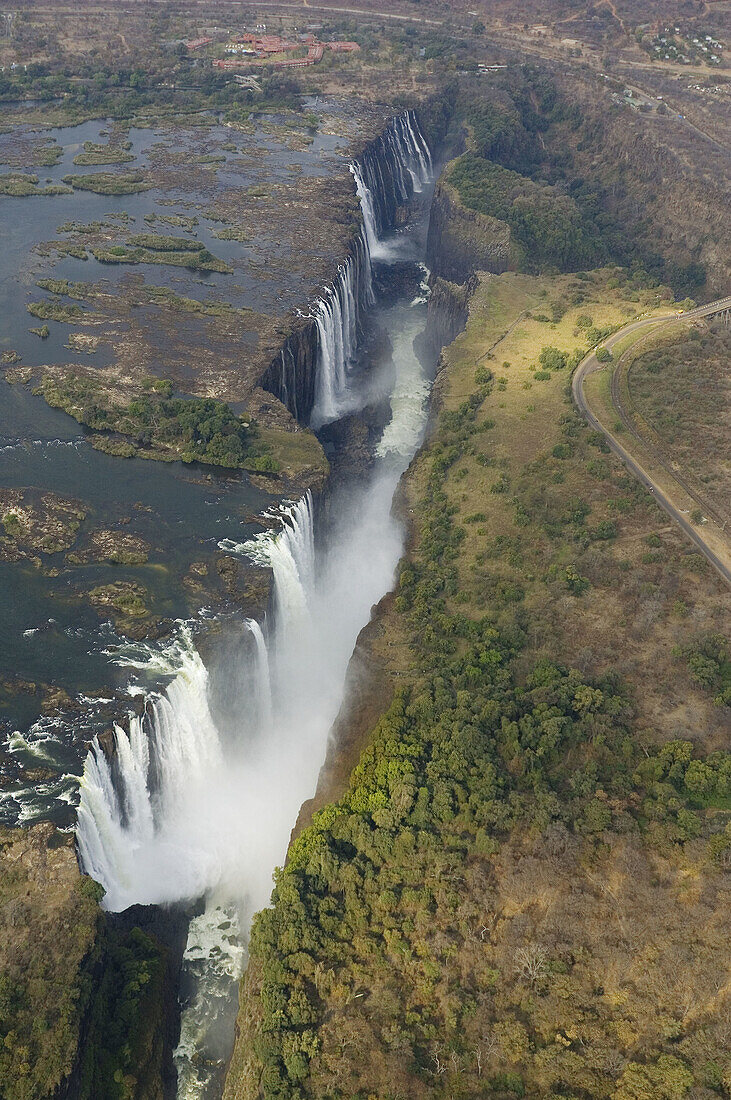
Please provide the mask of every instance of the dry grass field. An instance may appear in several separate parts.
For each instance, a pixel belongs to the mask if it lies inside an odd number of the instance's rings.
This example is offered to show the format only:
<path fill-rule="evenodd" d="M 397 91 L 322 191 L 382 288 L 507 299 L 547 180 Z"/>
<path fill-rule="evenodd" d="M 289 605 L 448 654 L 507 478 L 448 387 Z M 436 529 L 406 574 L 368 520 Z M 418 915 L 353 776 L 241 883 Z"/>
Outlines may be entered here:
<path fill-rule="evenodd" d="M 612 272 L 597 272 L 586 281 L 571 275 L 539 278 L 511 274 L 484 277 L 472 301 L 467 329 L 444 353 L 446 368 L 436 385 L 442 408 L 454 409 L 474 390 L 476 372 L 488 366 L 498 382 L 478 412 L 478 422 L 493 424 L 475 437 L 476 454 L 450 471 L 447 485 L 465 535 L 460 551 L 460 605 L 482 610 L 507 585 L 519 586 L 531 620 L 531 643 L 525 655 L 526 665 L 539 657 L 568 662 L 589 676 L 615 669 L 632 685 L 640 722 L 651 741 L 676 736 L 702 739 L 710 750 L 725 744 L 725 715 L 693 683 L 686 667 L 673 655 L 676 645 L 722 629 L 731 609 L 731 596 L 648 494 L 612 454 L 606 454 L 572 410 L 567 367 L 540 378 L 540 351 L 549 345 L 567 353 L 586 350 L 586 317 L 597 327 L 620 327 L 641 312 L 668 313 L 667 302 L 659 302 L 655 291 L 642 292 L 646 301 L 633 302 L 622 288 L 612 287 Z M 569 593 L 560 576 L 571 565 L 590 583 L 579 600 Z M 553 303 L 567 310 L 557 322 L 537 320 L 552 314 Z M 506 600 L 504 616 L 512 615 L 515 606 Z M 419 494 L 418 465 L 413 498 Z"/>

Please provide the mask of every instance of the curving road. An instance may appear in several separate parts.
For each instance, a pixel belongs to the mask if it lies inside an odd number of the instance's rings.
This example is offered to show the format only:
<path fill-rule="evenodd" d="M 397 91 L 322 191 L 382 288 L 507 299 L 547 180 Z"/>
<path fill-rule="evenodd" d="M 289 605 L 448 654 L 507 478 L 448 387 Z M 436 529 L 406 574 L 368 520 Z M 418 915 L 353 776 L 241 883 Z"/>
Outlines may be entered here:
<path fill-rule="evenodd" d="M 645 487 L 650 490 L 659 504 L 681 528 L 726 582 L 731 586 L 731 571 L 706 542 L 701 531 L 692 526 L 682 513 L 640 464 L 608 429 L 604 427 L 589 406 L 584 390 L 584 381 L 587 376 L 601 369 L 603 365 L 596 359 L 596 349 L 587 355 L 577 368 L 572 379 L 572 393 L 577 408 L 592 427 L 603 434 L 612 450 Z M 604 346 L 611 348 L 629 334 L 653 326 L 657 329 L 678 319 L 679 315 L 675 313 L 668 315 L 643 319 L 633 322 L 615 333 L 604 342 Z M 731 309 L 731 296 L 696 308 L 680 315 L 683 320 L 707 316 Z M 618 388 L 612 386 L 612 400 L 616 405 L 618 414 L 624 419 L 623 409 L 617 402 Z M 644 447 L 651 449 L 647 441 L 642 440 Z M 685 484 L 674 474 L 679 483 Z"/>

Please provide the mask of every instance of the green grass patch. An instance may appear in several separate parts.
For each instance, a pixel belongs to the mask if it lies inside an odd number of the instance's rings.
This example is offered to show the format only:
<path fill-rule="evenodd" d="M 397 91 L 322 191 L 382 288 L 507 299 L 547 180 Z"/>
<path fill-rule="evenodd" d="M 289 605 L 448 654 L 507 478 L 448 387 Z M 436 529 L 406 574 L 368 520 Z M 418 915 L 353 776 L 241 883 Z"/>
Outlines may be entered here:
<path fill-rule="evenodd" d="M 51 299 L 44 299 L 39 301 L 28 303 L 26 309 L 32 315 L 44 320 L 51 320 L 69 323 L 75 322 L 85 315 L 85 311 L 79 306 L 65 303 Z"/>
<path fill-rule="evenodd" d="M 73 189 L 89 191 L 104 195 L 124 195 L 142 192 L 152 189 L 154 185 L 142 172 L 114 173 L 101 172 L 87 175 L 79 174 L 71 174 L 63 177 L 65 183 L 69 184 Z"/>
<path fill-rule="evenodd" d="M 214 235 L 219 239 L 224 240 L 234 240 L 244 243 L 251 240 L 251 234 L 240 226 L 229 226 L 216 231 Z"/>
<path fill-rule="evenodd" d="M 127 242 L 130 247 L 154 251 L 201 251 L 205 246 L 198 241 L 180 237 L 151 234 L 136 234 L 129 238 Z"/>
<path fill-rule="evenodd" d="M 135 160 L 135 156 L 125 149 L 118 146 L 103 145 L 88 141 L 84 143 L 84 151 L 73 158 L 73 163 L 78 166 L 113 165 L 129 163 Z"/>
<path fill-rule="evenodd" d="M 0 176 L 0 195 L 17 197 L 36 196 L 41 195 L 50 196 L 72 193 L 72 188 L 58 184 L 49 184 L 43 187 L 38 187 L 38 176 L 21 173 L 8 173 Z"/>
<path fill-rule="evenodd" d="M 195 270 L 210 271 L 229 274 L 234 269 L 197 242 L 176 238 L 155 238 L 151 235 L 141 235 L 137 239 L 169 241 L 176 241 L 175 247 L 166 246 L 159 250 L 135 245 L 131 247 L 123 245 L 103 246 L 90 246 L 90 251 L 99 262 L 111 264 L 152 264 L 184 267 Z"/>

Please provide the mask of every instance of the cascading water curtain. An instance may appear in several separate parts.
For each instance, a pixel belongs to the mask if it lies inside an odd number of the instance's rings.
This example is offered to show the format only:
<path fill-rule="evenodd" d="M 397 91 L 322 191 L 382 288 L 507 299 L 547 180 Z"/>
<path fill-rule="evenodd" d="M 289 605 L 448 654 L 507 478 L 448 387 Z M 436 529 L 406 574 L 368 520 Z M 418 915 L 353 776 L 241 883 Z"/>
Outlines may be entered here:
<path fill-rule="evenodd" d="M 209 709 L 207 694 L 208 674 L 187 628 L 183 628 L 161 663 L 159 654 L 150 651 L 149 664 L 174 676 L 165 693 L 148 697 L 144 715 L 129 717 L 129 734 L 115 726 L 112 757 L 95 741 L 85 762 L 78 813 L 77 840 L 83 868 L 106 889 L 105 906 L 115 912 L 135 903 L 145 904 L 199 896 L 205 889 L 210 869 L 201 858 L 188 858 L 181 824 L 190 814 L 190 777 L 203 777 L 220 768 L 222 760 L 221 742 Z"/>
<path fill-rule="evenodd" d="M 144 672 L 163 674 L 171 678 L 166 690 L 147 697 L 144 715 L 130 715 L 128 732 L 116 726 L 111 755 L 96 740 L 87 756 L 81 784 L 76 838 L 83 869 L 106 888 L 105 907 L 116 912 L 134 904 L 155 904 L 197 898 L 224 883 L 227 870 L 234 866 L 233 852 L 243 849 L 255 827 L 244 806 L 236 815 L 230 801 L 246 801 L 245 792 L 251 788 L 252 814 L 261 814 L 256 804 L 257 746 L 262 741 L 286 756 L 286 746 L 276 746 L 277 724 L 283 724 L 272 699 L 280 697 L 292 653 L 312 645 L 307 591 L 314 584 L 314 535 L 312 500 L 310 495 L 281 510 L 282 529 L 278 533 L 268 532 L 247 544 L 222 546 L 230 552 L 243 552 L 273 569 L 276 620 L 274 668 L 261 627 L 251 619 L 243 624 L 252 638 L 240 674 L 246 678 L 251 707 L 241 718 L 241 741 L 233 744 L 222 735 L 213 716 L 209 698 L 209 675 L 188 627 L 182 627 L 176 639 L 162 650 L 150 647 L 138 661 L 120 661 Z M 236 776 L 236 790 L 231 792 L 232 776 Z"/>
<path fill-rule="evenodd" d="M 186 628 L 164 653 L 150 648 L 147 658 L 149 672 L 162 672 L 171 678 L 166 690 L 148 697 L 144 714 L 130 716 L 129 732 L 115 728 L 111 758 L 96 741 L 86 758 L 78 813 L 77 840 L 83 868 L 105 886 L 107 909 L 195 898 L 217 886 L 230 862 L 230 845 L 246 843 L 232 834 L 230 808 L 212 792 L 225 792 L 231 784 L 229 752 L 212 715 L 208 697 L 208 672 Z M 390 227 L 387 196 L 406 202 L 416 187 L 423 187 L 432 171 L 430 154 L 413 111 L 394 117 L 379 143 L 380 156 L 368 154 L 352 168 L 365 220 L 360 238 L 331 288 L 326 288 L 314 311 L 318 335 L 317 394 L 311 422 L 319 426 L 341 414 L 347 397 L 349 372 L 357 351 L 361 313 L 374 302 L 371 272 L 371 247 Z M 310 496 L 282 511 L 283 529 L 276 535 L 268 533 L 244 547 L 225 545 L 222 549 L 260 556 L 273 570 L 276 614 L 272 656 L 258 624 L 248 623 L 254 655 L 249 657 L 250 690 L 255 699 L 251 720 L 259 732 L 281 720 L 273 701 L 313 690 L 300 655 L 313 645 L 308 596 L 314 585 L 314 539 Z M 283 353 L 282 378 L 296 391 L 292 350 Z M 255 768 L 237 777 L 237 800 Z M 251 791 L 252 806 L 258 794 L 255 787 Z M 249 821 L 242 832 L 249 837 Z"/>
<path fill-rule="evenodd" d="M 391 214 L 385 211 L 388 194 L 395 205 L 404 205 L 415 193 L 420 193 L 431 177 L 432 167 L 431 155 L 413 110 L 392 119 L 373 151 L 365 155 L 362 161 L 350 165 L 363 216 L 361 235 L 355 250 L 340 269 L 337 278 L 316 303 L 314 316 L 317 332 L 316 395 L 310 423 L 316 429 L 338 418 L 347 410 L 349 375 L 357 354 L 359 321 L 362 309 L 373 304 L 371 258 L 388 255 L 382 250 L 381 239 L 390 226 Z"/>

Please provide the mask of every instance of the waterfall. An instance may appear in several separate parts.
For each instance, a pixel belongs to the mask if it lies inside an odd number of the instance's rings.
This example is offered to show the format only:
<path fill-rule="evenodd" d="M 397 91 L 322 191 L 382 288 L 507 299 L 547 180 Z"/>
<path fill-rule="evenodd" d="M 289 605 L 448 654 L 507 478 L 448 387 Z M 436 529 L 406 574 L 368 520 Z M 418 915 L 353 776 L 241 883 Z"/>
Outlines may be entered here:
<path fill-rule="evenodd" d="M 316 427 L 338 418 L 345 409 L 349 376 L 357 352 L 360 316 L 363 310 L 374 303 L 370 254 L 366 232 L 363 228 L 352 253 L 340 268 L 333 284 L 325 288 L 322 297 L 316 301 L 314 314 L 318 346 L 315 402 L 311 416 L 311 425 Z"/>
<path fill-rule="evenodd" d="M 97 739 L 88 753 L 81 782 L 77 832 L 82 867 L 106 888 L 105 906 L 115 912 L 136 903 L 147 904 L 195 898 L 217 887 L 231 859 L 232 836 L 227 835 L 229 806 L 221 809 L 211 802 L 217 791 L 225 791 L 232 758 L 242 757 L 253 764 L 257 753 L 244 744 L 226 746 L 210 712 L 208 673 L 188 627 L 184 625 L 175 641 L 161 652 L 151 647 L 146 659 L 121 661 L 148 674 L 163 671 L 172 678 L 163 692 L 148 696 L 143 716 L 130 715 L 129 734 L 117 725 L 113 738 L 113 753 L 108 756 Z M 275 671 L 270 670 L 270 656 L 260 624 L 248 619 L 244 625 L 253 638 L 255 654 L 252 706 L 256 733 L 276 738 L 274 725 L 283 723 L 273 704 L 273 678 L 279 681 L 278 695 L 296 650 L 312 643 L 308 593 L 314 581 L 314 532 L 312 499 L 308 496 L 281 509 L 282 529 L 232 548 L 272 567 L 276 610 Z"/>
<path fill-rule="evenodd" d="M 356 161 L 350 164 L 350 170 L 353 177 L 363 216 L 364 230 L 369 252 L 371 257 L 375 256 L 379 241 L 373 194 L 364 179 L 361 167 Z"/>
<path fill-rule="evenodd" d="M 357 173 L 353 172 L 366 226 L 369 233 L 369 243 L 373 252 L 372 236 L 378 250 L 380 241 L 393 229 L 395 208 L 409 202 L 415 192 L 419 194 L 434 175 L 431 154 L 414 111 L 410 110 L 392 118 L 389 124 L 379 138 L 367 148 L 356 165 Z"/>
<path fill-rule="evenodd" d="M 339 269 L 335 279 L 319 291 L 311 306 L 311 327 L 293 332 L 262 379 L 263 387 L 276 395 L 300 423 L 307 419 L 315 430 L 357 408 L 360 396 L 352 391 L 352 375 L 356 362 L 363 314 L 375 303 L 371 260 L 390 261 L 398 255 L 398 247 L 386 239 L 394 228 L 398 209 L 411 201 L 414 195 L 422 192 L 433 176 L 431 155 L 414 111 L 407 111 L 392 118 L 380 136 L 349 166 L 361 207 L 363 223 L 349 255 Z"/>
<path fill-rule="evenodd" d="M 254 619 L 245 619 L 245 625 L 253 636 L 256 654 L 255 671 L 256 694 L 259 706 L 257 718 L 260 728 L 270 728 L 272 721 L 273 713 L 270 666 L 267 647 L 263 632 L 258 622 Z"/>
<path fill-rule="evenodd" d="M 315 406 L 311 418 L 312 425 L 317 428 L 326 422 L 337 418 L 339 410 L 339 397 L 345 392 L 347 375 L 346 353 L 349 361 L 354 348 L 347 348 L 343 337 L 342 316 L 339 293 L 342 280 L 340 275 L 334 288 L 327 288 L 324 297 L 316 302 L 315 318 L 318 340 L 318 351 Z"/>
<path fill-rule="evenodd" d="M 129 694 L 146 697 L 143 712 L 129 715 L 129 732 L 115 726 L 111 745 L 95 741 L 87 756 L 80 786 L 77 838 L 81 867 L 105 886 L 105 907 L 115 912 L 136 904 L 164 904 L 206 898 L 205 912 L 191 923 L 185 964 L 192 971 L 200 963 L 203 996 L 185 1009 L 177 1061 L 180 1100 L 206 1095 L 207 1019 L 215 1017 L 218 984 L 229 990 L 241 968 L 240 939 L 230 928 L 239 920 L 245 930 L 252 913 L 268 903 L 273 868 L 283 861 L 298 808 L 314 793 L 330 730 L 341 704 L 346 670 L 358 634 L 376 601 L 390 588 L 403 544 L 403 531 L 391 513 L 392 492 L 424 429 L 426 386 L 413 350 L 417 316 L 401 344 L 393 335 L 394 358 L 399 358 L 392 419 L 379 446 L 382 465 L 376 476 L 334 511 L 328 547 L 316 557 L 313 501 L 309 495 L 279 507 L 272 529 L 242 543 L 221 539 L 218 548 L 244 557 L 272 570 L 274 617 L 266 634 L 254 619 L 241 623 L 245 645 L 232 644 L 227 660 L 241 677 L 235 722 L 222 721 L 216 686 L 219 663 L 210 676 L 187 625 L 168 646 L 141 644 L 117 662 L 137 672 Z M 370 248 L 393 229 L 396 210 L 430 179 L 431 157 L 412 111 L 397 117 L 351 169 L 363 212 L 363 227 L 331 287 L 324 288 L 312 311 L 317 337 L 316 369 L 308 373 L 309 390 L 298 376 L 306 330 L 295 334 L 272 365 L 272 385 L 290 409 L 320 425 L 358 405 L 351 381 L 364 311 L 374 304 Z"/>
<path fill-rule="evenodd" d="M 174 675 L 164 693 L 149 696 L 143 716 L 130 715 L 128 732 L 115 725 L 111 759 L 96 739 L 86 757 L 78 810 L 77 839 L 82 867 L 106 888 L 105 906 L 114 912 L 135 903 L 145 904 L 197 897 L 206 888 L 212 867 L 211 857 L 196 844 L 190 852 L 186 839 L 190 827 L 180 829 L 190 813 L 191 787 L 198 786 L 223 765 L 222 746 L 208 706 L 207 691 L 208 673 L 186 626 L 160 659 L 160 653 L 151 653 L 149 665 L 157 670 L 161 665 Z"/>
<path fill-rule="evenodd" d="M 420 193 L 431 177 L 431 157 L 414 112 L 408 111 L 393 118 L 371 150 L 365 152 L 360 161 L 351 163 L 350 168 L 361 207 L 363 224 L 360 237 L 353 252 L 339 270 L 335 280 L 315 302 L 314 317 L 317 336 L 316 391 L 310 423 L 316 429 L 348 413 L 353 401 L 349 379 L 357 356 L 359 323 L 362 310 L 373 304 L 371 258 L 389 259 L 390 250 L 382 244 L 382 237 L 392 227 L 396 207 L 406 204 L 415 193 Z M 283 372 L 280 388 L 286 396 L 289 389 Z"/>
<path fill-rule="evenodd" d="M 399 134 L 403 149 L 407 151 L 404 159 L 408 170 L 412 178 L 414 190 L 420 193 L 432 174 L 432 165 L 430 151 L 418 125 L 418 121 L 413 111 L 408 111 L 395 120 L 395 126 Z"/>
<path fill-rule="evenodd" d="M 280 642 L 292 634 L 306 630 L 309 622 L 308 593 L 314 578 L 314 516 L 312 496 L 309 492 L 297 502 L 283 504 L 275 515 L 281 521 L 281 531 L 268 530 L 243 543 L 235 543 L 230 540 L 221 540 L 219 548 L 246 557 L 258 564 L 271 567 L 274 582 L 275 620 L 276 641 Z"/>
<path fill-rule="evenodd" d="M 298 393 L 296 375 L 296 362 L 291 348 L 288 343 L 281 349 L 280 355 L 281 361 L 281 399 L 284 405 L 289 408 L 295 418 L 298 419 Z"/>

